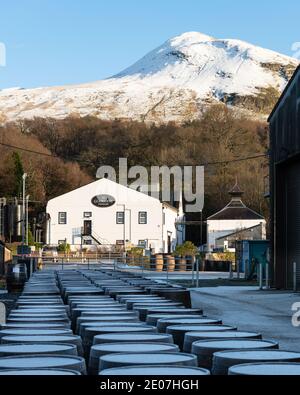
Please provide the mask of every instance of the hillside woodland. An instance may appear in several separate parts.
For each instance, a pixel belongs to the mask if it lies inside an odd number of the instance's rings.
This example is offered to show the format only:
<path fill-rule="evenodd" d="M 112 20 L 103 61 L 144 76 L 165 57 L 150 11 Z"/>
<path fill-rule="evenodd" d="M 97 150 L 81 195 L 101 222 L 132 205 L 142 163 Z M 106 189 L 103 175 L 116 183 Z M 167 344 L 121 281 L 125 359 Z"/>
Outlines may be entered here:
<path fill-rule="evenodd" d="M 95 180 L 96 171 L 100 165 L 111 165 L 118 169 L 118 158 L 128 158 L 129 165 L 142 165 L 148 167 L 155 165 L 196 165 L 205 164 L 205 189 L 206 193 L 205 216 L 210 215 L 228 203 L 228 192 L 237 177 L 241 186 L 245 192 L 244 201 L 253 209 L 268 215 L 267 202 L 264 198 L 264 179 L 268 172 L 268 159 L 264 158 L 234 162 L 234 160 L 268 152 L 268 131 L 266 123 L 245 118 L 223 105 L 214 105 L 199 120 L 179 125 L 171 123 L 161 126 L 144 124 L 139 122 L 103 121 L 95 117 L 69 117 L 63 120 L 40 118 L 12 123 L 0 127 L 0 143 L 5 144 L 0 146 L 0 196 L 14 196 L 20 195 L 21 175 L 24 170 L 28 173 L 28 190 L 31 200 L 36 201 L 36 206 L 40 209 L 52 198 Z M 22 151 L 6 145 L 21 147 Z M 30 151 L 37 151 L 44 155 L 39 155 Z"/>

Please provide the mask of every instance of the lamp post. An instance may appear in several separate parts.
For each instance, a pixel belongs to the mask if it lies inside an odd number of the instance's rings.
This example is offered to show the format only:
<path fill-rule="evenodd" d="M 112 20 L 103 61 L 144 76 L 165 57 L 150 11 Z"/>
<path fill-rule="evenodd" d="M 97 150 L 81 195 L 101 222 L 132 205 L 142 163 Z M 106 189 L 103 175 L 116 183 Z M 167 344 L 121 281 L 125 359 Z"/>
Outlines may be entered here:
<path fill-rule="evenodd" d="M 27 173 L 24 173 L 22 177 L 23 183 L 23 193 L 22 218 L 22 244 L 24 247 L 26 237 L 25 236 L 25 230 L 26 212 L 26 195 L 25 197 L 26 191 L 26 183 Z"/>
<path fill-rule="evenodd" d="M 203 239 L 203 212 L 201 209 L 201 217 L 200 232 L 200 248 L 202 251 Z"/>
<path fill-rule="evenodd" d="M 28 230 L 29 232 L 29 227 L 28 214 L 29 216 L 28 212 L 29 202 L 30 195 L 27 195 L 26 198 L 26 220 L 25 224 L 26 240 L 26 245 L 28 245 L 29 241 Z"/>

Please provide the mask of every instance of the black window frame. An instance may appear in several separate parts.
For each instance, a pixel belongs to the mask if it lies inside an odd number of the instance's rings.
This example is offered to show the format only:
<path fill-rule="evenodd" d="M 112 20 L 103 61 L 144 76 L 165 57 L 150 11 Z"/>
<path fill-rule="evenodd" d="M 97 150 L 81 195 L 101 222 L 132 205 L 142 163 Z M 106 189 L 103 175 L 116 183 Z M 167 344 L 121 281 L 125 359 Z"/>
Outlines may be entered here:
<path fill-rule="evenodd" d="M 58 212 L 58 224 L 61 225 L 67 225 L 67 212 Z M 62 221 L 61 216 L 62 213 L 63 215 L 64 213 L 65 217 L 64 221 Z"/>
<path fill-rule="evenodd" d="M 138 223 L 141 225 L 147 225 L 148 223 L 148 212 L 146 211 L 140 211 L 138 214 Z M 144 216 L 145 220 L 142 220 L 142 216 Z"/>
<path fill-rule="evenodd" d="M 123 211 L 120 211 L 116 212 L 116 224 L 119 225 L 124 225 L 125 223 L 125 212 Z M 120 221 L 119 215 L 122 214 L 122 218 Z"/>

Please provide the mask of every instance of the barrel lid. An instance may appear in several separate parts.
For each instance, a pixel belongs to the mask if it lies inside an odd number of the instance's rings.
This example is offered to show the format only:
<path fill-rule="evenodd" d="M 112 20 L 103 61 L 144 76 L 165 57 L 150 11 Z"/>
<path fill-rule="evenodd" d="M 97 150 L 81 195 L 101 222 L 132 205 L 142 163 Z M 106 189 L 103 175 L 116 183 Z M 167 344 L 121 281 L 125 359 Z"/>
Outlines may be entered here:
<path fill-rule="evenodd" d="M 272 347 L 274 348 L 279 345 L 276 342 L 263 340 L 236 339 L 227 340 L 227 339 L 223 340 L 219 340 L 197 341 L 193 343 L 193 350 L 198 348 L 201 349 L 214 349 L 218 350 L 225 349 L 260 349 Z"/>
<path fill-rule="evenodd" d="M 98 321 L 99 323 L 107 321 L 120 321 L 133 320 L 137 320 L 137 317 L 134 315 L 125 315 L 121 316 L 115 315 L 110 315 L 108 316 L 91 317 L 89 318 L 85 316 L 81 318 L 83 318 L 82 324 L 83 323 L 94 322 L 93 324 Z M 86 319 L 86 320 L 83 319 L 87 318 Z"/>
<path fill-rule="evenodd" d="M 0 331 L 0 336 L 11 335 L 24 335 L 28 336 L 32 335 L 54 335 L 54 336 L 62 334 L 72 334 L 72 330 L 70 329 L 5 329 Z"/>
<path fill-rule="evenodd" d="M 169 319 L 176 318 L 174 319 L 185 318 L 194 318 L 198 319 L 202 317 L 202 314 L 186 315 L 188 314 L 173 314 L 169 312 L 164 312 L 166 313 L 153 314 L 149 314 L 147 315 L 147 319 L 152 319 L 156 320 L 163 319 Z"/>
<path fill-rule="evenodd" d="M 0 369 L 7 369 L 11 368 L 15 369 L 20 368 L 46 368 L 68 366 L 77 362 L 84 362 L 84 359 L 80 357 L 74 356 L 60 355 L 62 356 L 44 355 L 35 356 L 33 355 L 19 356 L 4 357 L 0 358 Z"/>
<path fill-rule="evenodd" d="M 55 335 L 49 336 L 45 335 L 23 336 L 22 335 L 16 336 L 13 335 L 9 336 L 4 336 L 1 340 L 8 343 L 12 342 L 23 343 L 27 343 L 48 342 L 59 342 L 72 341 L 76 339 L 80 339 L 80 337 L 75 335 L 69 334 L 71 335 L 65 334 L 67 335 Z"/>
<path fill-rule="evenodd" d="M 94 341 L 100 340 L 99 341 L 103 339 L 104 340 L 115 342 L 115 341 L 119 342 L 123 342 L 123 341 L 127 342 L 131 341 L 136 342 L 141 341 L 145 341 L 149 342 L 157 340 L 162 341 L 168 339 L 172 339 L 172 335 L 153 333 L 134 333 L 136 334 L 128 333 L 106 333 L 108 334 L 103 334 L 95 336 Z"/>
<path fill-rule="evenodd" d="M 115 368 L 103 370 L 99 375 L 128 376 L 185 376 L 189 376 L 210 375 L 209 371 L 205 369 L 193 367 L 189 367 L 181 366 L 183 367 L 169 366 L 147 366 L 135 366 Z"/>
<path fill-rule="evenodd" d="M 32 314 L 30 313 L 37 314 L 57 314 L 55 313 L 62 314 L 65 310 L 64 306 L 63 308 L 59 309 L 55 308 L 21 308 L 14 310 L 11 311 L 11 314 Z"/>
<path fill-rule="evenodd" d="M 106 317 L 107 318 L 116 317 L 116 313 L 115 311 L 114 314 L 103 314 L 95 315 L 89 316 L 91 315 L 81 316 L 77 318 L 77 323 L 90 322 L 101 320 Z M 131 317 L 137 318 L 137 315 L 133 313 L 127 312 L 121 312 L 121 314 L 120 315 L 118 311 L 118 315 L 117 315 L 120 319 L 122 317 L 133 318 Z"/>
<path fill-rule="evenodd" d="M 50 328 L 48 329 L 55 328 L 65 328 L 65 324 L 63 323 L 7 323 L 1 326 L 2 329 L 16 328 L 15 329 L 21 328 L 28 329 L 44 329 Z"/>
<path fill-rule="evenodd" d="M 160 307 L 156 308 L 155 307 L 147 309 L 148 313 L 149 311 L 155 313 L 157 310 L 157 313 L 165 312 L 169 314 L 176 314 L 174 313 L 183 314 L 202 313 L 202 310 L 198 309 L 177 308 L 168 307 L 162 308 L 164 307 Z"/>
<path fill-rule="evenodd" d="M 246 364 L 234 366 L 229 369 L 229 375 L 254 375 L 259 376 L 257 375 L 270 376 L 291 376 L 295 375 L 300 376 L 300 363 L 255 363 L 253 364 Z"/>
<path fill-rule="evenodd" d="M 29 322 L 38 320 L 43 321 L 62 321 L 67 320 L 67 316 L 62 314 L 61 315 L 57 315 L 53 316 L 49 315 L 44 315 L 46 316 L 41 315 L 33 316 L 35 315 L 29 316 L 24 315 L 22 316 L 12 316 L 12 318 L 9 317 L 8 320 L 10 322 L 16 321 L 16 322 L 20 321 L 22 322 L 22 321 L 26 322 L 27 321 Z"/>
<path fill-rule="evenodd" d="M 208 339 L 217 340 L 218 338 L 225 339 L 240 339 L 255 338 L 259 339 L 262 336 L 258 333 L 252 332 L 232 331 L 228 330 L 230 331 L 223 331 L 201 332 L 196 332 L 198 333 L 190 332 L 186 333 L 186 339 L 190 339 L 188 338 L 195 339 L 204 339 L 202 340 Z"/>
<path fill-rule="evenodd" d="M 50 353 L 64 351 L 74 347 L 73 345 L 63 344 L 24 344 L 21 343 L 17 344 L 1 344 L 0 347 L 0 354 L 7 353 L 14 354 L 41 353 L 45 354 Z"/>
<path fill-rule="evenodd" d="M 296 359 L 300 360 L 300 353 L 288 351 L 276 350 L 242 350 L 244 351 L 238 350 L 231 350 L 227 351 L 216 352 L 213 356 L 224 359 L 235 359 L 244 360 L 251 361 L 249 360 L 258 361 L 268 361 L 268 362 L 272 361 L 289 360 L 287 359 L 296 360 Z"/>
<path fill-rule="evenodd" d="M 81 373 L 76 371 L 64 369 L 19 369 L 14 370 L 10 369 L 6 369 L 2 371 L 0 371 L 0 375 L 7 376 L 15 375 L 18 376 L 45 376 L 47 375 L 60 376 L 81 375 Z"/>
<path fill-rule="evenodd" d="M 100 357 L 102 361 L 121 363 L 123 362 L 127 364 L 133 364 L 135 365 L 144 364 L 148 365 L 153 364 L 166 364 L 164 365 L 175 363 L 179 363 L 192 360 L 196 358 L 196 356 L 192 354 L 178 353 L 119 353 L 115 354 L 108 354 Z"/>
<path fill-rule="evenodd" d="M 179 352 L 178 346 L 173 344 L 163 343 L 127 343 L 105 343 L 92 346 L 92 350 L 97 350 L 102 352 L 113 353 L 143 353 L 148 352 L 170 352 L 170 350 L 175 350 Z"/>
<path fill-rule="evenodd" d="M 185 318 L 180 318 L 178 319 L 175 318 L 171 319 L 160 319 L 159 322 L 168 324 L 169 323 L 170 323 L 171 327 L 179 325 L 199 326 L 209 324 L 221 324 L 221 322 L 222 321 L 213 319 L 205 318 L 200 318 L 194 319 L 196 318 L 191 319 Z"/>
<path fill-rule="evenodd" d="M 119 325 L 114 326 L 105 324 L 103 326 L 99 325 L 94 327 L 87 327 L 86 330 L 87 335 L 88 333 L 92 334 L 93 333 L 97 334 L 97 332 L 104 333 L 109 333 L 120 332 L 118 333 L 125 332 L 133 332 L 152 331 L 156 330 L 156 328 L 149 326 L 127 326 L 129 325 L 124 323 Z"/>
<path fill-rule="evenodd" d="M 203 332 L 217 332 L 230 331 L 234 331 L 236 328 L 230 326 L 222 325 L 194 325 L 196 326 L 188 325 L 176 325 L 174 326 L 169 326 L 166 330 L 182 331 L 186 333 L 186 336 L 193 335 L 197 336 L 198 332 L 201 336 Z"/>

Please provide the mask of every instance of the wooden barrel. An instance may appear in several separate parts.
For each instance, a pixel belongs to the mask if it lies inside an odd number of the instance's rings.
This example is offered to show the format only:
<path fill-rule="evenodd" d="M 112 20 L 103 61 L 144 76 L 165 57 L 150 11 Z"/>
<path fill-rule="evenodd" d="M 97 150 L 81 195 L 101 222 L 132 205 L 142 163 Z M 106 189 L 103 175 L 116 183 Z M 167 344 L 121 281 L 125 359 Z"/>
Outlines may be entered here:
<path fill-rule="evenodd" d="M 159 376 L 166 377 L 170 376 L 174 377 L 181 376 L 206 376 L 211 375 L 209 371 L 205 369 L 195 367 L 179 366 L 170 366 L 137 366 L 114 368 L 105 370 L 100 372 L 99 375 L 106 376 L 152 376 L 154 377 Z"/>
<path fill-rule="evenodd" d="M 203 315 L 201 314 L 187 315 L 183 314 L 181 315 L 169 313 L 163 313 L 159 314 L 155 314 L 147 315 L 147 317 L 146 324 L 156 326 L 158 325 L 158 321 L 161 319 L 167 319 L 178 318 L 176 319 L 183 318 L 191 318 L 191 319 L 195 318 L 195 319 L 203 317 Z"/>
<path fill-rule="evenodd" d="M 136 323 L 140 323 L 140 321 L 135 317 L 125 317 L 125 316 L 121 318 L 116 316 L 116 317 L 111 316 L 113 317 L 104 317 L 97 319 L 99 320 L 93 321 L 81 322 L 78 331 L 78 335 L 84 337 L 86 328 L 98 327 L 105 324 L 110 325 L 124 323 L 124 325 L 128 324 Z"/>
<path fill-rule="evenodd" d="M 71 334 L 66 335 L 51 335 L 53 336 L 45 335 L 35 335 L 29 336 L 17 335 L 5 336 L 1 339 L 3 344 L 21 344 L 19 343 L 26 344 L 55 344 L 57 343 L 62 344 L 71 344 L 76 346 L 78 355 L 83 357 L 83 352 L 82 341 L 81 337 Z"/>
<path fill-rule="evenodd" d="M 138 319 L 138 317 L 136 313 L 127 311 L 120 311 L 116 312 L 112 312 L 107 314 L 105 313 L 100 313 L 96 315 L 91 315 L 78 317 L 76 324 L 76 329 L 75 331 L 78 335 L 80 332 L 80 328 L 81 324 L 89 322 L 91 323 L 95 322 L 99 322 L 99 318 L 109 317 L 113 317 L 117 315 L 119 318 L 126 317 L 130 317 Z"/>
<path fill-rule="evenodd" d="M 107 315 L 114 315 L 118 313 L 119 312 L 126 311 L 126 307 L 119 305 L 117 306 L 108 307 L 96 308 L 76 308 L 72 310 L 72 326 L 75 330 L 76 326 L 76 323 L 78 318 L 82 316 L 86 316 L 99 315 L 97 314 L 98 312 L 101 316 L 102 313 L 107 313 Z"/>
<path fill-rule="evenodd" d="M 118 300 L 120 304 L 122 304 L 126 305 L 127 302 L 133 300 L 137 299 L 141 299 L 145 300 L 148 299 L 152 299 L 159 298 L 158 296 L 151 294 L 145 294 L 141 295 L 121 295 L 117 297 L 117 301 Z"/>
<path fill-rule="evenodd" d="M 200 325 L 221 325 L 222 321 L 221 320 L 217 320 L 206 318 L 199 316 L 194 316 L 191 318 L 167 318 L 159 319 L 157 323 L 157 328 L 159 333 L 166 333 L 168 326 L 187 325 L 193 325 L 191 326 Z"/>
<path fill-rule="evenodd" d="M 92 346 L 90 354 L 89 365 L 89 374 L 93 375 L 97 375 L 99 371 L 99 365 L 100 357 L 108 354 L 121 353 L 166 353 L 174 352 L 178 353 L 179 351 L 178 347 L 174 344 L 156 343 L 118 343 L 110 344 L 106 343 L 106 344 Z"/>
<path fill-rule="evenodd" d="M 129 294 L 136 295 L 141 295 L 146 294 L 146 291 L 145 291 L 141 289 L 136 289 L 130 288 L 126 289 L 124 288 L 120 288 L 122 289 L 117 289 L 111 290 L 109 291 L 109 295 L 116 299 L 117 296 L 122 295 L 131 295 Z"/>
<path fill-rule="evenodd" d="M 163 314 L 163 313 L 175 315 L 188 315 L 203 314 L 203 311 L 200 309 L 177 308 L 175 307 L 173 308 L 169 307 L 159 307 L 157 308 L 151 308 L 147 309 L 147 313 L 146 318 L 147 320 L 148 315 L 157 314 Z"/>
<path fill-rule="evenodd" d="M 184 307 L 181 303 L 171 302 L 162 303 L 158 302 L 150 302 L 152 303 L 138 304 L 134 304 L 133 309 L 133 311 L 135 311 L 139 312 L 139 319 L 142 321 L 146 321 L 147 315 L 148 310 L 153 308 L 158 309 L 162 308 L 165 309 L 169 309 L 166 311 L 172 311 L 172 309 L 179 309 Z"/>
<path fill-rule="evenodd" d="M 107 369 L 125 366 L 146 365 L 165 365 L 186 366 L 190 366 L 197 367 L 197 357 L 191 354 L 177 353 L 120 353 L 118 354 L 110 354 L 100 357 L 99 370 L 100 371 Z"/>
<path fill-rule="evenodd" d="M 155 292 L 158 296 L 163 297 L 170 300 L 174 302 L 178 302 L 182 303 L 185 307 L 190 308 L 192 307 L 190 291 L 186 289 L 171 288 L 166 288 L 164 289 L 159 289 Z"/>
<path fill-rule="evenodd" d="M 155 257 L 155 269 L 157 272 L 161 272 L 163 271 L 164 261 L 164 256 L 161 254 L 157 254 Z"/>
<path fill-rule="evenodd" d="M 230 339 L 234 340 L 239 339 L 262 339 L 262 335 L 258 333 L 252 332 L 247 332 L 237 331 L 235 327 L 234 330 L 225 330 L 230 327 L 225 326 L 221 326 L 220 329 L 223 329 L 217 331 L 217 327 L 215 332 L 214 330 L 211 331 L 205 331 L 205 327 L 203 332 L 187 332 L 185 335 L 184 344 L 183 348 L 184 352 L 191 352 L 192 343 L 197 341 L 212 340 L 216 340 L 221 339 L 226 340 Z"/>
<path fill-rule="evenodd" d="M 213 360 L 213 354 L 216 352 L 228 350 L 236 350 L 234 349 L 243 350 L 251 350 L 274 349 L 278 349 L 278 343 L 272 341 L 243 339 L 237 340 L 225 340 L 219 339 L 221 340 L 199 341 L 193 342 L 192 349 L 192 353 L 198 356 L 198 360 L 199 366 L 211 369 Z"/>
<path fill-rule="evenodd" d="M 165 258 L 166 266 L 166 270 L 169 272 L 174 272 L 175 270 L 176 263 L 175 262 L 175 257 L 171 255 L 167 255 Z"/>
<path fill-rule="evenodd" d="M 82 374 L 86 374 L 86 366 L 85 361 L 83 358 L 76 356 L 71 356 L 37 355 L 29 355 L 31 356 L 4 357 L 0 358 L 0 370 L 9 369 L 21 369 L 28 368 L 32 369 L 49 368 L 60 368 L 78 371 Z"/>
<path fill-rule="evenodd" d="M 187 269 L 187 262 L 186 258 L 177 258 L 177 268 L 179 272 L 185 272 Z"/>
<path fill-rule="evenodd" d="M 90 348 L 93 344 L 94 338 L 97 335 L 108 333 L 145 333 L 150 332 L 154 333 L 158 330 L 154 327 L 142 324 L 136 323 L 129 324 L 131 323 L 111 323 L 109 324 L 105 324 L 94 327 L 87 327 L 82 335 L 83 339 L 83 346 L 86 358 L 89 358 L 89 354 Z"/>
<path fill-rule="evenodd" d="M 27 280 L 27 271 L 25 262 L 20 264 L 8 264 L 7 267 L 6 283 L 7 287 L 7 291 L 10 293 L 21 293 Z"/>
<path fill-rule="evenodd" d="M 215 375 L 227 375 L 230 367 L 243 364 L 260 362 L 263 363 L 269 362 L 274 363 L 300 362 L 300 353 L 294 352 L 275 350 L 249 351 L 228 351 L 218 352 L 214 354 L 213 360 L 213 364 L 212 373 Z"/>
<path fill-rule="evenodd" d="M 154 303 L 170 302 L 164 298 L 156 297 L 152 297 L 154 298 L 148 298 L 144 299 L 134 298 L 126 301 L 126 308 L 131 311 L 132 311 L 135 304 L 150 303 L 148 302 L 156 304 Z"/>
<path fill-rule="evenodd" d="M 181 351 L 183 348 L 185 333 L 195 331 L 195 332 L 202 329 L 207 325 L 208 326 L 217 326 L 222 324 L 222 321 L 218 320 L 211 320 L 207 319 L 207 320 L 203 319 L 203 322 L 200 324 L 193 324 L 168 326 L 166 329 L 166 333 L 171 334 L 173 337 L 175 345 L 176 343 L 179 347 Z"/>

